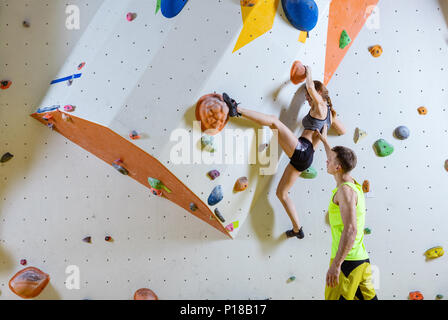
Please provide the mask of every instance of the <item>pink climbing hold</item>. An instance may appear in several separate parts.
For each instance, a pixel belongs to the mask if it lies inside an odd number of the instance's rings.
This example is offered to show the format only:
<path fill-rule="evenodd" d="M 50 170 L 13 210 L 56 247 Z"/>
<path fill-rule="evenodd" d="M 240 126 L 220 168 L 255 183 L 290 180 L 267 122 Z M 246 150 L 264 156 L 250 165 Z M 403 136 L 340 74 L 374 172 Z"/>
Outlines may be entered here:
<path fill-rule="evenodd" d="M 127 20 L 131 22 L 132 21 L 136 18 L 136 14 L 134 13 L 129 12 L 126 16 Z"/>
<path fill-rule="evenodd" d="M 226 229 L 227 230 L 231 232 L 234 231 L 234 226 L 232 222 L 231 224 L 230 224 L 225 227 Z"/>
<path fill-rule="evenodd" d="M 75 106 L 71 105 L 65 105 L 64 108 L 65 111 L 68 112 L 73 112 L 75 110 Z"/>

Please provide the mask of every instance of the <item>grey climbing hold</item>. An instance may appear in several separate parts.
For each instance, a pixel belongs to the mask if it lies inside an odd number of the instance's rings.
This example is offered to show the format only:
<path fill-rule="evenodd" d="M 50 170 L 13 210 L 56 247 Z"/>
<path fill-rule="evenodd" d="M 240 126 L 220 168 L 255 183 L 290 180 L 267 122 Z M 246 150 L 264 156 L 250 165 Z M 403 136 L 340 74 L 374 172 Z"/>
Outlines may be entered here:
<path fill-rule="evenodd" d="M 194 212 L 194 210 L 195 212 L 198 208 L 195 203 L 190 203 L 190 210 Z"/>
<path fill-rule="evenodd" d="M 1 157 L 0 162 L 0 163 L 4 163 L 10 160 L 14 157 L 11 153 L 8 152 L 6 153 Z"/>
<path fill-rule="evenodd" d="M 354 138 L 354 142 L 357 143 L 358 143 L 358 141 L 367 136 L 367 132 L 363 130 L 359 129 L 361 128 L 356 128 L 355 131 Z"/>
<path fill-rule="evenodd" d="M 122 174 L 124 175 L 128 175 L 129 174 L 128 170 L 121 165 L 121 160 L 115 160 L 114 164 L 113 162 L 112 165 L 113 167 Z"/>
<path fill-rule="evenodd" d="M 226 222 L 225 221 L 224 217 L 222 215 L 218 209 L 219 208 L 215 208 L 214 212 L 215 214 L 222 223 Z"/>
<path fill-rule="evenodd" d="M 396 128 L 394 132 L 394 135 L 397 139 L 404 140 L 408 138 L 410 134 L 410 130 L 405 126 L 400 126 Z"/>
<path fill-rule="evenodd" d="M 202 149 L 204 150 L 212 153 L 216 151 L 216 148 L 214 142 L 214 136 L 204 135 L 201 137 L 201 141 Z"/>
<path fill-rule="evenodd" d="M 212 191 L 209 197 L 208 198 L 208 204 L 211 206 L 215 205 L 220 202 L 223 198 L 222 186 L 221 185 L 217 185 Z"/>
<path fill-rule="evenodd" d="M 394 149 L 394 147 L 384 139 L 378 139 L 374 144 L 374 148 L 377 155 L 381 157 L 385 157 L 388 156 L 393 153 Z"/>

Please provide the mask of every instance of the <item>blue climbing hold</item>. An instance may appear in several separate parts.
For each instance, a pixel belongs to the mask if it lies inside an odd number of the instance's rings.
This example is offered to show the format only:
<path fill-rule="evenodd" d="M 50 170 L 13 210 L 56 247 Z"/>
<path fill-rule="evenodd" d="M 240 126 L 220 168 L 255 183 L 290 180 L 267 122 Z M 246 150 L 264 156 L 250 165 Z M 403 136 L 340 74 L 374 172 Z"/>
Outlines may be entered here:
<path fill-rule="evenodd" d="M 405 126 L 400 126 L 395 129 L 394 134 L 397 139 L 404 140 L 408 138 L 410 134 L 410 129 Z"/>
<path fill-rule="evenodd" d="M 220 202 L 223 198 L 222 188 L 221 185 L 217 185 L 212 191 L 208 199 L 208 204 L 211 206 L 215 205 Z"/>
<path fill-rule="evenodd" d="M 308 32 L 312 30 L 316 26 L 318 18 L 318 7 L 314 0 L 282 0 L 283 9 L 287 18 L 292 25 L 299 30 Z"/>
<path fill-rule="evenodd" d="M 172 18 L 176 16 L 181 12 L 188 0 L 162 0 L 160 6 L 161 4 L 161 11 L 164 17 L 168 18 Z"/>

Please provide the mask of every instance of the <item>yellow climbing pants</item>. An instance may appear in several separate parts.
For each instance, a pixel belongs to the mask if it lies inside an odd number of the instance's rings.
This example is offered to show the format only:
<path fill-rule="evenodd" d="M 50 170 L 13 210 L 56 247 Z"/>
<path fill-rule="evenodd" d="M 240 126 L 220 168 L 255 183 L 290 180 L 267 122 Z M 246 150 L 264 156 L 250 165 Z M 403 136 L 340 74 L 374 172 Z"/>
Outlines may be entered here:
<path fill-rule="evenodd" d="M 372 281 L 372 273 L 369 259 L 365 260 L 351 261 L 344 261 L 341 266 L 341 270 L 339 278 L 339 284 L 335 287 L 330 287 L 326 286 L 325 291 L 325 300 L 378 300 Z M 329 261 L 331 266 L 333 260 Z"/>

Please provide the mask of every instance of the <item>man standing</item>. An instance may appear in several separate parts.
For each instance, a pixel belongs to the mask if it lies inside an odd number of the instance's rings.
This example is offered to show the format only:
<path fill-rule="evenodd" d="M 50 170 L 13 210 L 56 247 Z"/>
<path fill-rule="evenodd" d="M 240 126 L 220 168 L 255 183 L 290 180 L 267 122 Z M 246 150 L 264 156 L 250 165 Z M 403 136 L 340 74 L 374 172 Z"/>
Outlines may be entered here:
<path fill-rule="evenodd" d="M 337 186 L 333 191 L 328 210 L 332 236 L 332 245 L 330 265 L 326 278 L 325 300 L 378 300 L 371 279 L 371 268 L 369 258 L 363 242 L 364 235 L 365 215 L 366 211 L 364 194 L 360 185 L 350 175 L 351 170 L 355 168 L 357 160 L 356 154 L 349 148 L 338 146 L 331 148 L 327 141 L 327 128 L 325 127 L 322 134 L 316 130 L 315 135 L 324 143 L 327 159 L 327 172 L 335 178 Z"/>

